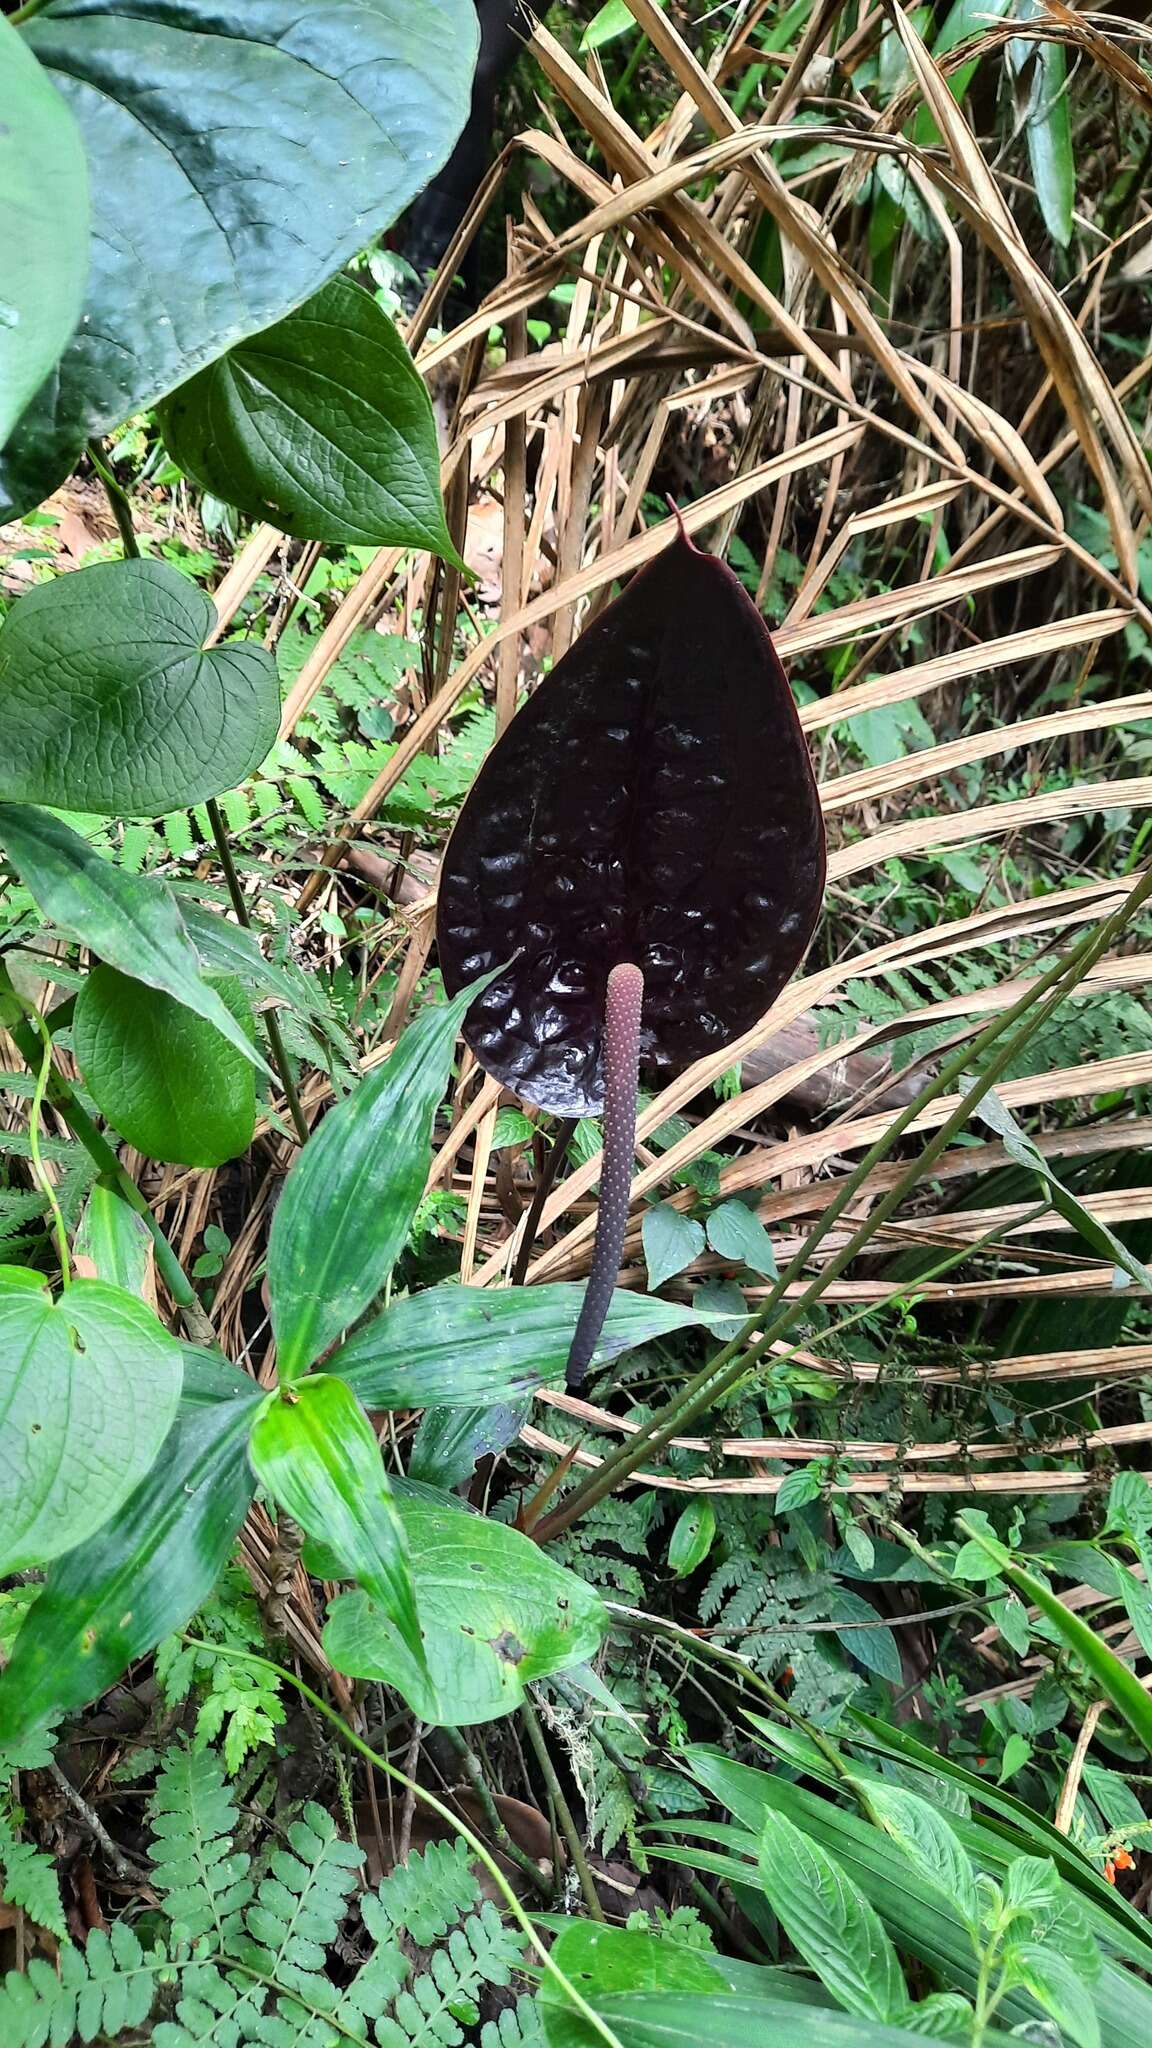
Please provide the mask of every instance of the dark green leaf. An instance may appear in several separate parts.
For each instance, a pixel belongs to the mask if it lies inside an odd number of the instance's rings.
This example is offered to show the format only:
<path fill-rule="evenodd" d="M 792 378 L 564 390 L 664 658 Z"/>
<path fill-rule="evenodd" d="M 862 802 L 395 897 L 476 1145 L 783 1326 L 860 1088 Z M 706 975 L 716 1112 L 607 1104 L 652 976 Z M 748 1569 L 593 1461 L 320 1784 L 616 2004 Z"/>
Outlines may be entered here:
<path fill-rule="evenodd" d="M 909 2000 L 896 1953 L 873 1906 L 825 1848 L 779 1812 L 764 1815 L 759 1851 L 759 1877 L 768 1901 L 794 1947 L 844 2008 L 866 2018 L 899 2024 L 907 2014 Z"/>
<path fill-rule="evenodd" d="M 423 1719 L 460 1726 L 491 1720 L 517 1705 L 528 1682 L 588 1660 L 598 1648 L 607 1619 L 597 1593 L 551 1559 L 527 1537 L 499 1523 L 413 1496 L 399 1498 L 396 1505 L 405 1526 L 431 1681 L 425 1696 L 409 1691 L 401 1647 L 383 1612 L 360 1593 L 336 1601 L 323 1636 L 326 1652 L 337 1669 L 397 1686 Z"/>
<path fill-rule="evenodd" d="M 103 965 L 89 976 L 76 1003 L 73 1046 L 82 1076 L 97 1105 L 114 1129 L 145 1155 L 158 1160 L 212 1168 L 246 1151 L 253 1134 L 257 1107 L 253 1066 L 210 1024 L 170 996 Z M 254 1039 L 256 1025 L 242 985 L 232 978 L 215 982 L 218 994 L 240 1026 Z"/>
<path fill-rule="evenodd" d="M 708 1244 L 714 1252 L 724 1259 L 749 1268 L 760 1275 L 775 1278 L 777 1269 L 771 1237 L 754 1210 L 737 1198 L 722 1203 L 711 1213 L 706 1226 Z"/>
<path fill-rule="evenodd" d="M 77 324 L 81 310 L 89 258 L 87 175 L 80 133 L 66 103 L 14 28 L 0 15 L 0 74 L 4 81 L 3 120 L 0 130 L 0 191 L 4 195 L 5 249 L 0 297 L 0 449 L 4 445 L 23 410 L 54 365 Z"/>
<path fill-rule="evenodd" d="M 514 1403 L 504 1402 L 477 1407 L 431 1407 L 422 1418 L 414 1439 L 407 1472 L 411 1480 L 448 1491 L 470 1478 L 480 1458 L 501 1450 L 516 1439 L 530 1411 L 530 1402 L 523 1399 Z"/>
<path fill-rule="evenodd" d="M 384 1285 L 405 1241 L 426 1182 L 433 1120 L 446 1088 L 460 1021 L 477 991 L 473 984 L 448 1004 L 426 1009 L 406 1031 L 391 1056 L 326 1117 L 295 1162 L 274 1216 L 269 1242 L 268 1278 L 281 1381 L 291 1380 L 305 1371 L 366 1308 Z"/>
<path fill-rule="evenodd" d="M 185 927 L 176 898 L 165 883 L 156 878 L 130 875 L 104 858 L 62 820 L 43 810 L 0 804 L 0 841 L 44 916 L 84 944 L 112 967 L 166 993 L 207 1021 L 255 1065 L 269 1072 L 263 1057 L 217 993 L 203 977 L 201 963 Z"/>
<path fill-rule="evenodd" d="M 693 1263 L 706 1246 L 703 1226 L 665 1203 L 657 1203 L 645 1212 L 642 1225 L 642 1235 L 649 1287 L 654 1290 Z"/>
<path fill-rule="evenodd" d="M 237 785 L 262 761 L 277 737 L 279 691 L 274 658 L 255 640 L 203 648 L 217 616 L 210 600 L 189 579 L 163 561 L 141 559 L 102 563 L 33 588 L 16 602 L 0 630 L 0 695 L 5 703 L 6 743 L 0 773 L 0 799 L 104 814 L 152 816 L 192 804 Z"/>
<path fill-rule="evenodd" d="M 285 320 L 238 345 L 175 392 L 162 409 L 161 427 L 170 452 L 182 468 L 224 501 L 295 536 L 333 543 L 423 547 L 454 558 L 440 495 L 438 440 L 428 393 L 397 330 L 369 293 L 345 277 L 337 277 Z"/>
<path fill-rule="evenodd" d="M 330 1375 L 309 1375 L 292 1391 L 269 1396 L 253 1425 L 249 1455 L 258 1479 L 309 1535 L 328 1544 L 387 1617 L 410 1672 L 405 1694 L 425 1684 L 425 1664 L 404 1525 L 397 1511 L 371 1424 L 348 1386 Z"/>
<path fill-rule="evenodd" d="M 253 1410 L 261 1398 L 258 1387 L 247 1393 L 238 1384 L 235 1397 L 184 1406 L 156 1464 L 110 1523 L 55 1564 L 17 1639 L 10 1664 L 0 1679 L 0 1743 L 16 1739 L 44 1722 L 100 1696 L 128 1667 L 185 1622 L 210 1592 L 227 1560 L 254 1489 L 246 1451 Z"/>
<path fill-rule="evenodd" d="M 42 1278 L 24 1268 L 0 1267 L 0 1576 L 45 1563 L 86 1540 L 112 1516 L 152 1466 L 175 1415 L 183 1376 L 180 1347 L 144 1304 L 121 1289 L 96 1279 L 77 1279 L 54 1303 Z"/>
<path fill-rule="evenodd" d="M 18 426 L 0 492 L 19 512 L 38 502 L 66 475 L 83 443 L 164 395 L 237 342 L 285 317 L 393 220 L 444 162 L 467 116 L 477 29 L 472 0 L 360 0 L 353 6 L 297 4 L 297 0 L 192 0 L 158 7 L 155 0 L 52 0 L 22 31 L 76 114 L 87 152 L 93 196 L 93 255 L 84 318 L 54 377 L 39 390 Z"/>
<path fill-rule="evenodd" d="M 716 1515 L 711 1500 L 705 1496 L 685 1507 L 678 1518 L 669 1542 L 668 1565 L 677 1577 L 686 1577 L 703 1562 L 712 1547 L 716 1531 Z"/>
<path fill-rule="evenodd" d="M 553 1283 L 529 1288 L 487 1290 L 447 1284 L 398 1301 L 351 1336 L 330 1361 L 370 1408 L 466 1405 L 512 1399 L 562 1375 L 584 1292 L 580 1283 Z M 619 1289 L 613 1296 L 593 1361 L 603 1365 L 628 1349 L 684 1328 L 707 1334 L 713 1325 L 689 1306 Z"/>
<path fill-rule="evenodd" d="M 864 1598 L 842 1585 L 835 1590 L 829 1617 L 836 1622 L 859 1624 L 845 1627 L 839 1639 L 846 1650 L 864 1667 L 890 1683 L 899 1685 L 903 1678 L 903 1667 L 894 1634 Z"/>

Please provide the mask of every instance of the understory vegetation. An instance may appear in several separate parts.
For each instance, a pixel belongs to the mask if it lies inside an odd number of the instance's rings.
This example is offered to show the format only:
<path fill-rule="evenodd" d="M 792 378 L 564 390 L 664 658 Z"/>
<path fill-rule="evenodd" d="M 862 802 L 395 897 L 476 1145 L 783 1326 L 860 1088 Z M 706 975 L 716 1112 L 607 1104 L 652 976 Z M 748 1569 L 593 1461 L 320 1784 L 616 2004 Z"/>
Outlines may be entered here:
<path fill-rule="evenodd" d="M 498 95 L 488 172 L 435 270 L 408 261 L 404 219 L 465 126 L 478 36 L 473 1 L 5 0 L 0 29 L 0 1030 L 0 2048 L 371 2048 L 894 2048 L 931 2042 L 1125 2048 L 1152 2035 L 1152 1012 L 1151 47 L 1142 22 L 1049 1 L 541 0 Z M 605 1128 L 506 1087 L 477 1016 L 542 1056 L 559 1012 L 518 1010 L 519 941 L 461 986 L 437 940 L 437 886 L 454 822 L 514 717 L 679 532 L 727 564 L 773 635 L 815 771 L 829 854 L 822 912 L 804 962 L 750 1029 L 641 1078 L 624 1250 L 587 1383 L 564 1387 L 597 1227 Z M 607 834 L 593 743 L 544 772 L 571 817 L 570 872 L 585 879 Z M 492 861 L 474 887 L 530 938 L 568 882 Z M 691 1008 L 722 1008 L 687 918 L 678 938 Z M 672 820 L 650 854 L 682 912 L 687 828 Z M 708 861 L 766 821 L 728 806 Z"/>

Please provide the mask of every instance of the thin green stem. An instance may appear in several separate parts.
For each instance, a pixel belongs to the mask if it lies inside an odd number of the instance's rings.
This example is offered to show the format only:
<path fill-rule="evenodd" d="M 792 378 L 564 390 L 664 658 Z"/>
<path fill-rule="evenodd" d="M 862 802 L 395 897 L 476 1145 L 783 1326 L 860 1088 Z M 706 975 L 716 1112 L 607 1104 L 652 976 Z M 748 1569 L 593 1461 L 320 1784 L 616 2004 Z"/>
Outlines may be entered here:
<path fill-rule="evenodd" d="M 1115 913 L 1083 937 L 1065 958 L 1055 963 L 1019 1000 L 949 1059 L 927 1087 L 896 1116 L 849 1177 L 777 1281 L 766 1301 L 733 1338 L 663 1409 L 613 1453 L 533 1532 L 541 1543 L 558 1534 L 627 1479 L 630 1473 L 670 1442 L 692 1419 L 722 1396 L 800 1320 L 863 1249 L 967 1122 L 980 1102 L 1071 988 L 1075 987 L 1152 892 L 1152 873 L 1149 869 Z M 972 1062 L 1001 1041 L 999 1050 L 924 1148 L 861 1225 L 798 1298 L 773 1315 L 817 1248 L 877 1165 L 928 1104 L 945 1093 L 971 1068 Z"/>
<path fill-rule="evenodd" d="M 70 1253 L 66 1228 L 54 1187 L 42 1156 L 40 1140 L 41 1117 L 52 1071 L 52 1038 L 40 1010 L 34 1010 L 31 1015 L 41 1040 L 42 1050 L 30 1107 L 29 1144 L 33 1173 L 51 1211 L 60 1267 L 61 1287 L 66 1290 L 71 1284 Z"/>
<path fill-rule="evenodd" d="M 131 559 L 139 559 L 141 553 L 134 526 L 131 499 L 111 468 L 101 443 L 94 439 L 88 442 L 86 451 L 91 465 L 103 486 L 116 521 L 125 557 Z"/>
<path fill-rule="evenodd" d="M 579 1881 L 582 1895 L 591 1917 L 602 1923 L 606 1917 L 598 1896 L 582 1843 L 562 1788 L 535 1711 L 526 1697 L 521 1704 L 521 1714 L 533 1751 L 542 1774 Z"/>
<path fill-rule="evenodd" d="M 272 1057 L 299 1141 L 304 1145 L 310 1135 L 275 1012 L 270 1010 L 261 1014 Z M 252 930 L 251 918 L 228 840 L 226 825 L 217 801 L 209 798 L 206 808 L 218 856 L 237 921 L 246 930 Z"/>
<path fill-rule="evenodd" d="M 579 2013 L 610 2048 L 623 2048 L 617 2036 L 596 2012 L 552 1958 L 550 1952 L 485 1843 L 444 1802 L 377 1752 L 350 1728 L 340 1715 L 314 1690 L 294 1672 L 258 1654 L 219 1644 L 212 1645 L 186 1634 L 183 1639 L 192 1647 L 211 1650 L 214 1654 L 263 1669 L 291 1686 L 329 1723 L 356 1752 L 388 1778 L 403 1786 L 412 1796 L 441 1819 L 465 1841 L 496 1886 L 508 1910 L 521 1929 L 548 1974 Z"/>

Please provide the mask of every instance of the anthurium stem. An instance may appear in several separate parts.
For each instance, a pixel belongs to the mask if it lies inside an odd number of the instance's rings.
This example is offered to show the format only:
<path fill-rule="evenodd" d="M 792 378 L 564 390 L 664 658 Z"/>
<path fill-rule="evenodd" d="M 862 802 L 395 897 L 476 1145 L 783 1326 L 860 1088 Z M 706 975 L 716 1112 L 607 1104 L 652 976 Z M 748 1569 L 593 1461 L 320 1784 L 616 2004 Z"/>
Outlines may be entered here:
<path fill-rule="evenodd" d="M 532 1533 L 540 1543 L 563 1532 L 582 1514 L 621 1485 L 638 1466 L 665 1448 L 671 1439 L 740 1380 L 811 1309 L 831 1283 L 850 1265 L 971 1117 L 974 1110 L 1065 996 L 1077 986 L 1152 893 L 1152 873 L 1150 869 L 1114 913 L 1087 934 L 1016 1002 L 948 1060 L 921 1094 L 895 1117 L 885 1133 L 865 1155 L 778 1280 L 766 1302 L 725 1347 L 661 1411 L 613 1453 Z M 897 1140 L 933 1100 L 947 1093 L 998 1040 L 1004 1042 L 953 1111 L 863 1223 L 797 1299 L 786 1301 L 787 1288 L 800 1277 L 811 1255 Z"/>
<path fill-rule="evenodd" d="M 628 1216 L 631 1179 L 635 1152 L 636 1106 L 644 980 L 641 968 L 629 961 L 614 966 L 609 975 L 605 1002 L 603 1148 L 596 1236 L 590 1271 L 565 1373 L 569 1393 L 579 1388 L 598 1341 L 618 1276 Z"/>

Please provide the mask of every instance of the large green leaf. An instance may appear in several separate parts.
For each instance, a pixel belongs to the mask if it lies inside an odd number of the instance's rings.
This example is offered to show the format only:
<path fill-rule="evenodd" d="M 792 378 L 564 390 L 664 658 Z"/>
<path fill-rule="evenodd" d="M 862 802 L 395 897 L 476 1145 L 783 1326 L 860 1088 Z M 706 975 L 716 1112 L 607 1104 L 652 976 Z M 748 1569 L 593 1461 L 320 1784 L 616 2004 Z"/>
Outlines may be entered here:
<path fill-rule="evenodd" d="M 78 1270 L 124 1290 L 140 1299 L 145 1299 L 153 1240 L 142 1215 L 129 1205 L 117 1188 L 100 1180 L 92 1186 L 74 1238 L 74 1255 Z"/>
<path fill-rule="evenodd" d="M 93 257 L 83 320 L 53 377 L 35 394 L 0 470 L 0 498 L 20 512 L 41 500 L 66 475 L 84 441 L 159 398 L 239 341 L 283 318 L 397 216 L 446 159 L 468 113 L 477 30 L 472 0 L 51 0 L 22 31 L 74 111 L 86 146 L 93 196 Z"/>
<path fill-rule="evenodd" d="M 162 409 L 161 426 L 169 451 L 184 470 L 225 501 L 300 538 L 372 545 L 411 545 L 454 556 L 440 496 L 438 443 L 430 398 L 400 335 L 369 293 L 345 277 L 337 277 L 282 322 L 238 345 L 175 392 Z"/>
<path fill-rule="evenodd" d="M 590 2000 L 599 2017 L 609 2026 L 623 2048 L 750 2048 L 750 2044 L 770 2044 L 770 2048 L 938 2048 L 939 2036 L 930 2036 L 912 2027 L 895 2028 L 836 2011 L 775 1999 L 720 1992 L 655 1992 L 594 1994 Z M 604 2039 L 566 2008 L 540 2000 L 548 2048 L 568 2048 L 577 2040 L 587 2048 Z M 1006 2034 L 989 2030 L 984 2035 L 985 2048 L 1010 2048 Z"/>
<path fill-rule="evenodd" d="M 11 1661 L 0 1680 L 0 1742 L 11 1742 L 48 1720 L 96 1698 L 122 1674 L 132 1660 L 149 1652 L 165 1635 L 182 1626 L 209 1593 L 228 1558 L 254 1489 L 246 1448 L 253 1411 L 262 1397 L 259 1388 L 245 1389 L 236 1376 L 234 1396 L 184 1403 L 154 1468 L 111 1520 L 89 1541 L 54 1565 L 16 1640 Z"/>
<path fill-rule="evenodd" d="M 85 980 L 74 1013 L 73 1046 L 81 1074 L 100 1111 L 118 1132 L 146 1156 L 163 1161 L 211 1168 L 246 1151 L 254 1131 L 256 1108 L 255 1078 L 251 1062 L 207 1022 L 167 994 L 102 965 Z M 223 1002 L 248 1035 L 255 1035 L 254 1019 L 242 986 L 232 978 L 215 984 Z"/>
<path fill-rule="evenodd" d="M 0 1267 L 0 1576 L 45 1563 L 89 1538 L 119 1507 L 152 1466 L 176 1413 L 182 1378 L 181 1348 L 144 1304 L 121 1289 L 96 1279 L 78 1279 L 54 1302 L 43 1279 L 24 1268 Z"/>
<path fill-rule="evenodd" d="M 465 1405 L 510 1400 L 562 1376 L 584 1291 L 579 1283 L 554 1283 L 535 1287 L 491 1291 L 446 1284 L 400 1300 L 354 1333 L 330 1361 L 370 1408 Z M 619 1289 L 612 1298 L 592 1364 L 601 1366 L 631 1348 L 681 1329 L 710 1332 L 715 1324 L 689 1306 Z"/>
<path fill-rule="evenodd" d="M 430 1676 L 428 1692 L 418 1697 L 407 1689 L 403 1651 L 383 1612 L 361 1593 L 346 1595 L 334 1604 L 324 1634 L 324 1647 L 335 1667 L 350 1674 L 380 1680 L 400 1688 L 423 1719 L 452 1726 L 490 1721 L 518 1704 L 528 1682 L 587 1660 L 598 1648 L 607 1620 L 598 1595 L 573 1574 L 552 1561 L 530 1539 L 509 1528 L 454 1507 L 414 1497 L 400 1497 L 396 1505 L 405 1526 Z"/>
<path fill-rule="evenodd" d="M 578 1984 L 582 1993 L 597 2010 L 604 1999 L 620 1993 L 649 1992 L 721 1995 L 728 1989 L 720 1965 L 698 1950 L 636 1930 L 583 1921 L 563 1923 L 551 1951 L 553 1961 L 569 1980 Z M 545 1973 L 540 1986 L 539 2007 L 549 2048 L 602 2048 L 603 2039 L 569 2001 L 554 1977 Z"/>
<path fill-rule="evenodd" d="M 350 1389 L 339 1379 L 320 1374 L 307 1376 L 296 1388 L 269 1396 L 253 1425 L 249 1455 L 258 1480 L 309 1536 L 327 1543 L 387 1617 L 391 1636 L 408 1672 L 405 1693 L 426 1684 L 426 1669 L 404 1524 L 397 1510 L 371 1424 Z"/>
<path fill-rule="evenodd" d="M 766 1897 L 794 1948 L 817 1974 L 840 2006 L 862 2017 L 888 2023 L 900 2023 L 908 2012 L 908 1995 L 896 1953 L 875 1909 L 827 1850 L 781 1813 L 769 1812 L 764 1816 L 759 1845 L 759 1875 Z"/>
<path fill-rule="evenodd" d="M 281 1381 L 290 1380 L 304 1372 L 363 1311 L 383 1286 L 404 1244 L 427 1178 L 433 1118 L 446 1088 L 459 1024 L 480 986 L 473 983 L 448 1004 L 425 1010 L 404 1034 L 393 1054 L 323 1121 L 293 1165 L 274 1217 L 269 1240 L 268 1280 Z"/>
<path fill-rule="evenodd" d="M 87 174 L 79 130 L 65 102 L 15 29 L 0 15 L 0 75 L 3 79 L 3 119 L 0 123 L 0 191 L 4 196 L 5 246 L 0 287 L 0 449 L 23 410 L 53 366 L 77 324 L 82 304 L 89 257 Z"/>
<path fill-rule="evenodd" d="M 190 580 L 163 561 L 141 559 L 102 563 L 33 588 L 13 606 L 0 632 L 0 693 L 5 709 L 5 748 L 0 770 L 0 799 L 110 815 L 154 815 L 193 804 L 236 785 L 260 763 L 276 739 L 280 695 L 273 657 L 256 641 L 203 648 L 217 616 L 209 598 Z"/>
<path fill-rule="evenodd" d="M 0 803 L 0 842 L 44 916 L 115 968 L 150 987 L 160 989 L 211 1024 L 254 1065 L 269 1073 L 262 1055 L 203 974 L 200 959 L 186 930 L 175 895 L 161 879 L 128 874 L 101 856 L 76 831 L 47 811 Z"/>

